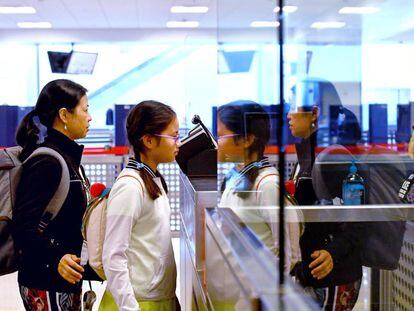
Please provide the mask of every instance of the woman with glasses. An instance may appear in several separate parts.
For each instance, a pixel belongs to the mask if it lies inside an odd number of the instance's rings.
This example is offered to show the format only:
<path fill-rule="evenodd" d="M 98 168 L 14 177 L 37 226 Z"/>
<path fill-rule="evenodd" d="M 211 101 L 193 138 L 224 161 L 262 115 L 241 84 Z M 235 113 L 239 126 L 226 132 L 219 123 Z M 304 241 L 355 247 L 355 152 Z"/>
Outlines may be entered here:
<path fill-rule="evenodd" d="M 166 163 L 174 161 L 179 149 L 179 124 L 175 113 L 169 106 L 153 101 L 144 101 L 134 107 L 129 113 L 126 124 L 128 139 L 134 155 L 119 176 L 112 189 L 108 198 L 106 231 L 103 249 L 103 264 L 108 283 L 107 288 L 100 306 L 99 310 L 179 310 L 179 305 L 175 295 L 176 285 L 176 266 L 173 253 L 170 228 L 170 209 L 167 193 L 167 186 L 164 179 L 157 169 L 160 163 Z"/>

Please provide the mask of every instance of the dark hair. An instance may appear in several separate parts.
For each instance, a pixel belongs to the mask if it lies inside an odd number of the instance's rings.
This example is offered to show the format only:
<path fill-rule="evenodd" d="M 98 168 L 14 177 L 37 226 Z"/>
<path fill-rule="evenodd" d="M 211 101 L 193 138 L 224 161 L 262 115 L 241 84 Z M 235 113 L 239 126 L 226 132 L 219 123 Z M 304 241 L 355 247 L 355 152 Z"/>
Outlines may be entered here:
<path fill-rule="evenodd" d="M 263 157 L 265 148 L 270 138 L 270 120 L 269 115 L 261 105 L 252 101 L 236 101 L 220 106 L 218 109 L 218 117 L 225 126 L 234 133 L 240 135 L 234 137 L 235 143 L 242 137 L 247 138 L 249 134 L 254 136 L 254 141 L 248 150 L 249 156 L 257 151 L 259 158 Z"/>
<path fill-rule="evenodd" d="M 254 136 L 254 141 L 248 149 L 249 155 L 256 153 L 258 154 L 258 159 L 263 158 L 266 145 L 270 138 L 270 118 L 268 112 L 259 104 L 255 102 L 242 100 L 243 101 L 236 101 L 223 105 L 218 108 L 218 118 L 229 130 L 241 136 L 232 137 L 236 143 L 243 137 L 247 138 L 249 134 Z M 246 181 L 244 191 L 248 191 L 252 189 L 254 182 L 258 175 L 259 171 L 258 169 L 251 169 L 245 175 Z M 250 194 L 248 192 L 240 192 L 237 194 L 241 197 L 246 197 Z"/>
<path fill-rule="evenodd" d="M 40 123 L 46 127 L 47 129 L 52 128 L 54 122 L 61 108 L 65 108 L 69 111 L 72 112 L 82 98 L 86 93 L 87 89 L 80 85 L 72 81 L 64 79 L 58 79 L 47 83 L 43 88 L 40 93 L 33 111 L 27 114 L 22 120 L 18 127 L 16 134 L 16 140 L 17 144 L 24 148 L 20 158 L 26 158 L 36 147 L 39 137 L 39 129 L 36 125 L 33 119 L 36 116 L 38 116 Z"/>
<path fill-rule="evenodd" d="M 145 134 L 159 134 L 168 127 L 169 124 L 176 118 L 176 114 L 171 107 L 159 102 L 150 100 L 148 101 L 144 101 L 132 108 L 128 115 L 126 123 L 126 127 L 129 144 L 132 146 L 136 161 L 140 161 L 140 153 L 145 151 L 145 147 L 141 139 Z M 151 198 L 154 200 L 161 195 L 161 191 L 149 173 L 145 170 L 141 170 L 140 174 L 143 180 Z M 163 177 L 157 171 L 156 173 L 161 179 L 165 191 L 167 192 L 167 186 Z"/>

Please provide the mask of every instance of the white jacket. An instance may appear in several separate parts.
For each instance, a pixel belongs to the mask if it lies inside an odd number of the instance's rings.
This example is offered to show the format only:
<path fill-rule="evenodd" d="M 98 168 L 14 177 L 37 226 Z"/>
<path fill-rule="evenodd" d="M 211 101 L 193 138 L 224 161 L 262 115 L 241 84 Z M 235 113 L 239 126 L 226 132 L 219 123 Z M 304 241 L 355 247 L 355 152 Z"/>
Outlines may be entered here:
<path fill-rule="evenodd" d="M 275 167 L 268 167 L 260 170 L 258 175 L 253 185 L 251 192 L 247 198 L 242 198 L 235 193 L 235 189 L 232 186 L 232 182 L 228 182 L 228 185 L 223 193 L 219 206 L 231 208 L 240 218 L 244 222 L 255 232 L 260 239 L 275 255 L 279 255 L 278 234 L 278 228 L 279 224 L 278 217 L 279 176 Z M 286 219 L 285 232 L 285 236 L 286 270 L 289 271 L 300 259 L 299 239 L 301 234 L 300 223 L 301 216 L 294 213 L 289 213 Z M 290 205 L 286 200 L 285 202 Z"/>
<path fill-rule="evenodd" d="M 162 191 L 162 195 L 155 200 L 150 198 L 138 171 L 126 167 L 119 176 L 132 175 L 133 177 L 124 177 L 116 181 L 109 195 L 107 209 L 107 220 L 105 237 L 103 249 L 103 262 L 105 274 L 107 278 L 107 288 L 112 294 L 120 310 L 139 310 L 138 300 L 147 300 L 156 301 L 174 298 L 176 286 L 176 266 L 173 253 L 170 226 L 170 208 L 168 199 L 159 178 L 153 178 Z"/>

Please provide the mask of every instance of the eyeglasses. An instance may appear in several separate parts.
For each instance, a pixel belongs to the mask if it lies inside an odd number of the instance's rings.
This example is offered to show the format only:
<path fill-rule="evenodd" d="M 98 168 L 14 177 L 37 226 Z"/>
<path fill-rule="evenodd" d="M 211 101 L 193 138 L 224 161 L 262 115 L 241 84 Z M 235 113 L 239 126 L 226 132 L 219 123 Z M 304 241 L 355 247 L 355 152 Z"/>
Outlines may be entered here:
<path fill-rule="evenodd" d="M 159 134 L 152 134 L 152 135 L 157 137 L 161 137 L 174 140 L 174 143 L 177 144 L 180 140 L 180 136 L 178 135 L 174 136 Z"/>
<path fill-rule="evenodd" d="M 236 137 L 241 135 L 239 134 L 229 134 L 225 135 L 219 136 L 216 138 L 219 140 L 227 138 Z"/>

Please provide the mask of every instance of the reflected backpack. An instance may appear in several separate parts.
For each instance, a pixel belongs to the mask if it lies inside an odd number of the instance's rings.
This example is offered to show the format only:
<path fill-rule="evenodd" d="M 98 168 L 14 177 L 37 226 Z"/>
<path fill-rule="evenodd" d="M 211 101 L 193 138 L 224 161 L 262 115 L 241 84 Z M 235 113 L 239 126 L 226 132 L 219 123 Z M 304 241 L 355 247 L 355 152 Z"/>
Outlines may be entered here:
<path fill-rule="evenodd" d="M 87 247 L 87 252 L 86 256 L 89 265 L 102 280 L 107 280 L 104 271 L 102 256 L 103 254 L 103 248 L 105 237 L 106 223 L 107 207 L 108 197 L 110 192 L 110 188 L 106 188 L 95 198 L 89 203 L 87 208 L 83 217 L 82 234 Z M 145 192 L 141 182 L 135 177 L 131 175 L 123 175 L 116 180 L 126 177 L 131 177 L 138 181 L 143 192 Z"/>
<path fill-rule="evenodd" d="M 40 220 L 38 229 L 39 233 L 43 233 L 48 224 L 56 217 L 66 198 L 69 190 L 70 180 L 69 171 L 66 162 L 60 154 L 51 148 L 41 147 L 37 149 L 23 162 L 20 161 L 19 156 L 22 150 L 21 147 L 16 146 L 0 150 L 0 276 L 14 272 L 18 270 L 17 261 L 17 256 L 11 234 L 11 230 L 13 211 L 16 198 L 17 187 L 19 183 L 23 166 L 22 164 L 35 156 L 44 155 L 52 156 L 58 160 L 62 168 L 62 173 L 60 182 L 57 190 L 45 209 Z"/>

